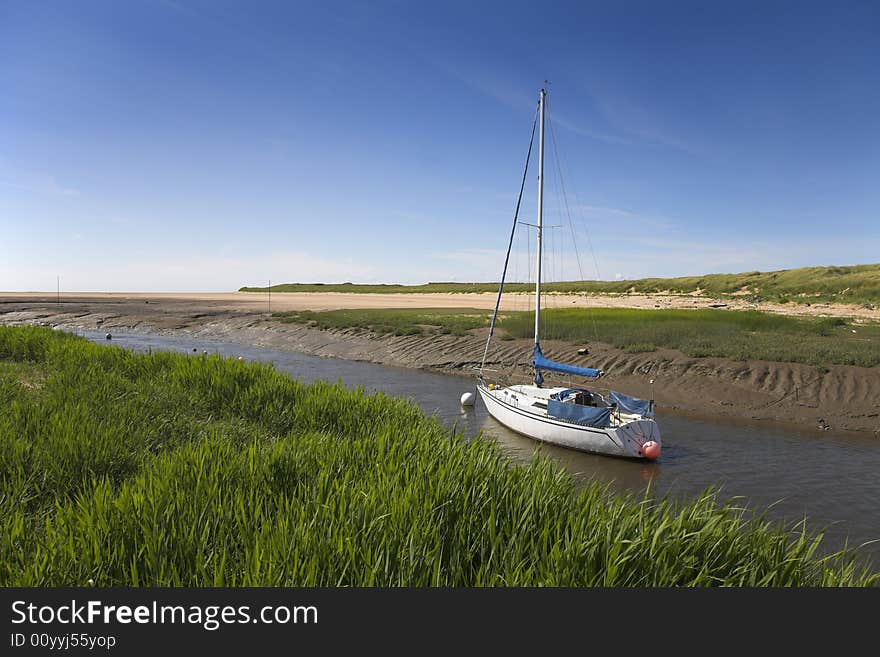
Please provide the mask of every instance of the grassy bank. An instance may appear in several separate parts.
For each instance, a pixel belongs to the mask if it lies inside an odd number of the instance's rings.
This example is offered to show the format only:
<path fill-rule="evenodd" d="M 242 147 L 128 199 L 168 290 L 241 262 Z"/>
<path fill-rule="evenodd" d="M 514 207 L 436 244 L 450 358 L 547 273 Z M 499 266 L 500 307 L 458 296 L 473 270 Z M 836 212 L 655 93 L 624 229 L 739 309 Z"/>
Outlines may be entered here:
<path fill-rule="evenodd" d="M 877 582 L 847 555 L 817 556 L 818 539 L 752 518 L 708 495 L 685 505 L 617 496 L 598 485 L 576 491 L 571 478 L 540 459 L 525 467 L 512 467 L 490 442 L 462 440 L 407 402 L 322 383 L 303 385 L 265 365 L 171 353 L 137 354 L 36 328 L 0 328 L 0 550 L 0 585 L 82 585 L 92 578 L 99 585 L 410 585 L 615 585 L 628 586 L 753 585 L 861 585 Z"/>
<path fill-rule="evenodd" d="M 542 312 L 542 335 L 548 339 L 558 339 L 580 344 L 596 341 L 607 343 L 630 352 L 648 352 L 660 348 L 672 348 L 694 357 L 714 356 L 745 360 L 750 359 L 806 363 L 822 367 L 832 364 L 845 364 L 871 367 L 880 364 L 880 325 L 852 325 L 841 318 L 807 318 L 748 311 L 700 310 L 551 309 Z M 421 309 L 403 310 L 366 309 L 316 312 L 310 311 L 274 313 L 280 321 L 302 323 L 323 328 L 359 328 L 400 335 L 462 334 L 471 329 L 488 326 L 491 313 L 472 309 Z M 502 336 L 531 337 L 534 330 L 534 314 L 527 312 L 507 312 L 501 316 L 499 326 Z"/>
<path fill-rule="evenodd" d="M 652 278 L 616 281 L 574 281 L 543 284 L 542 289 L 546 292 L 599 294 L 658 293 L 685 294 L 698 293 L 712 297 L 740 296 L 753 300 L 809 303 L 824 302 L 880 304 L 880 264 L 854 266 L 801 268 L 768 272 L 754 272 L 670 278 Z M 412 293 L 456 293 L 497 292 L 499 283 L 451 283 L 439 282 L 420 285 L 377 285 L 301 283 L 280 284 L 271 286 L 272 292 Z M 533 290 L 533 284 L 514 283 L 504 286 L 508 292 L 529 292 Z M 241 287 L 242 292 L 267 292 L 267 287 Z"/>

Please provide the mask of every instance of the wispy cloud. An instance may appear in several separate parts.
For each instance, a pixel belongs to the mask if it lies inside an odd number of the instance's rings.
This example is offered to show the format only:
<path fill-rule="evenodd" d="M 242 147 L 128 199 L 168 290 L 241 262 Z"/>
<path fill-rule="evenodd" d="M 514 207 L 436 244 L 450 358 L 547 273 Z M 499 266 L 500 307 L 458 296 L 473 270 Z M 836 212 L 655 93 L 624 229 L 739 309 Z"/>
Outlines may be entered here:
<path fill-rule="evenodd" d="M 493 99 L 510 108 L 519 111 L 534 110 L 537 106 L 537 98 L 515 88 L 494 75 L 479 71 L 473 63 L 466 65 L 459 66 L 438 57 L 426 55 L 425 60 L 440 71 L 460 82 L 472 90 Z"/>
<path fill-rule="evenodd" d="M 31 174 L 0 178 L 0 185 L 42 195 L 53 196 L 64 196 L 69 197 L 81 195 L 81 190 L 59 183 L 55 177 L 51 175 L 41 174 Z"/>
<path fill-rule="evenodd" d="M 500 277 L 504 260 L 505 252 L 497 249 L 483 249 L 472 248 L 443 252 L 437 252 L 425 255 L 424 268 L 418 273 L 434 281 L 459 281 L 476 282 L 497 281 Z"/>
<path fill-rule="evenodd" d="M 663 121 L 658 113 L 648 109 L 643 105 L 614 94 L 605 91 L 599 92 L 592 90 L 591 95 L 595 102 L 597 108 L 605 119 L 613 126 L 634 140 L 680 150 L 692 154 L 696 153 L 693 146 L 670 131 L 667 122 Z"/>
<path fill-rule="evenodd" d="M 90 291 L 174 292 L 179 291 L 233 291 L 244 285 L 265 285 L 270 278 L 274 282 L 385 282 L 390 272 L 378 270 L 370 264 L 358 263 L 352 259 L 325 257 L 301 251 L 288 251 L 238 257 L 218 254 L 169 252 L 115 253 L 104 252 L 100 258 L 83 258 L 81 249 L 73 253 L 51 253 L 11 254 L 10 258 L 0 260 L 0 290 L 20 290 L 49 289 L 54 286 L 55 274 L 61 272 L 67 290 Z"/>
<path fill-rule="evenodd" d="M 655 229 L 669 229 L 682 222 L 670 217 L 657 214 L 641 213 L 619 208 L 587 205 L 580 205 L 575 207 L 575 211 L 579 211 L 588 218 L 593 219 L 609 219 L 619 221 L 625 221 L 631 224 L 641 223 L 648 224 Z"/>
<path fill-rule="evenodd" d="M 657 115 L 630 101 L 605 93 L 590 91 L 591 95 L 599 112 L 615 130 L 606 130 L 588 127 L 568 114 L 558 115 L 552 103 L 547 104 L 551 120 L 559 127 L 582 137 L 613 144 L 633 145 L 641 141 L 689 152 L 694 150 L 685 141 L 670 134 Z M 461 66 L 436 57 L 421 55 L 425 60 L 439 70 L 473 90 L 517 111 L 536 110 L 537 99 L 535 94 L 530 94 L 493 74 L 479 71 L 472 62 Z"/>
<path fill-rule="evenodd" d="M 571 120 L 561 117 L 553 112 L 552 117 L 552 122 L 564 129 L 580 136 L 608 143 L 629 145 L 633 144 L 633 140 L 622 136 L 593 130 L 585 128 Z"/>
<path fill-rule="evenodd" d="M 529 94 L 515 88 L 494 76 L 476 71 L 473 66 L 459 67 L 438 59 L 429 59 L 431 63 L 446 74 L 464 84 L 471 89 L 491 98 L 512 109 L 525 112 L 529 110 L 536 111 L 537 107 L 537 97 L 536 93 Z M 553 122 L 560 127 L 580 136 L 610 143 L 626 144 L 633 143 L 628 139 L 622 136 L 587 128 L 571 119 L 559 115 L 554 112 L 550 113 Z"/>
<path fill-rule="evenodd" d="M 582 211 L 590 215 L 594 215 L 605 216 L 609 215 L 613 216 L 629 218 L 636 218 L 644 216 L 624 209 L 608 207 L 587 205 L 583 205 L 579 206 Z"/>
<path fill-rule="evenodd" d="M 782 251 L 778 242 L 742 236 L 732 240 L 703 238 L 663 233 L 633 237 L 629 244 L 629 253 L 632 257 L 616 263 L 617 271 L 621 271 L 625 278 L 664 277 L 699 275 L 710 273 L 737 273 L 755 270 L 765 271 L 813 265 L 818 263 L 835 264 L 826 261 L 826 252 L 842 253 L 856 245 L 847 240 L 817 243 L 808 239 L 788 241 Z M 611 271 L 615 264 L 611 259 L 603 258 L 605 271 Z"/>
<path fill-rule="evenodd" d="M 593 242 L 597 248 L 593 254 L 579 239 L 580 255 L 575 254 L 568 241 L 567 231 L 552 243 L 549 251 L 545 253 L 545 281 L 589 279 L 613 280 L 700 275 L 714 273 L 736 273 L 754 270 L 774 270 L 820 264 L 848 264 L 839 258 L 837 263 L 827 260 L 827 252 L 841 253 L 856 250 L 854 240 L 838 240 L 817 244 L 806 238 L 800 241 L 791 241 L 782 253 L 777 242 L 757 236 L 742 236 L 736 240 L 722 239 L 701 235 L 692 235 L 676 229 L 661 229 L 631 233 L 622 241 L 618 227 L 607 227 L 593 235 Z M 425 259 L 425 267 L 430 268 L 432 280 L 469 281 L 499 281 L 504 259 L 503 250 L 475 249 L 461 249 L 430 254 Z M 514 248 L 508 273 L 508 281 L 523 282 L 533 280 L 534 251 L 517 242 Z M 444 276 L 437 274 L 444 271 L 451 272 Z"/>

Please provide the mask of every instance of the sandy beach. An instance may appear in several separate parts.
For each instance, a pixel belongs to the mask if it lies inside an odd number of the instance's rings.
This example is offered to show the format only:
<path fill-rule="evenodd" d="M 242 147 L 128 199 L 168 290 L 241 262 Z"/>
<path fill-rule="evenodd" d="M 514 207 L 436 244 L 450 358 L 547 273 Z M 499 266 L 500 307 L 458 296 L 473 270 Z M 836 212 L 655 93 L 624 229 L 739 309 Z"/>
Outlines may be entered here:
<path fill-rule="evenodd" d="M 353 330 L 322 330 L 270 319 L 267 295 L 246 293 L 196 294 L 63 294 L 59 304 L 53 294 L 0 293 L 0 324 L 42 324 L 70 330 L 96 330 L 175 334 L 279 348 L 320 356 L 342 358 L 470 376 L 483 351 L 485 330 L 464 336 L 393 336 Z M 831 365 L 826 372 L 805 364 L 689 357 L 667 349 L 633 355 L 601 343 L 591 344 L 589 356 L 578 355 L 574 345 L 546 340 L 543 344 L 547 355 L 600 368 L 607 372 L 601 384 L 641 396 L 650 395 L 649 379 L 655 379 L 655 396 L 660 408 L 695 414 L 778 422 L 813 430 L 832 429 L 880 434 L 880 368 Z M 353 308 L 460 307 L 491 309 L 496 299 L 490 294 L 275 294 L 271 297 L 272 310 Z M 662 307 L 711 307 L 717 300 L 659 295 L 631 297 L 572 297 L 556 299 L 562 305 L 647 308 Z M 494 353 L 495 367 L 509 377 L 528 377 L 529 340 L 503 341 Z M 841 306 L 784 306 L 788 313 L 858 317 L 868 320 L 878 319 L 877 311 Z M 527 297 L 506 299 L 505 309 L 526 309 Z"/>

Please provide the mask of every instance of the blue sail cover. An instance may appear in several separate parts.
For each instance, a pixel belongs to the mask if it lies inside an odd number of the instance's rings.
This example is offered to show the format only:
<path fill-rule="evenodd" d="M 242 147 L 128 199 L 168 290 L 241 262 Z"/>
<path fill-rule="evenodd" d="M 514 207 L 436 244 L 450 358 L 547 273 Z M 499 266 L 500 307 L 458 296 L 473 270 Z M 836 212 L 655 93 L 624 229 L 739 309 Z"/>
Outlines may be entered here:
<path fill-rule="evenodd" d="M 608 394 L 612 402 L 616 403 L 619 408 L 623 411 L 645 416 L 649 412 L 650 406 L 650 402 L 646 400 L 627 396 L 617 392 L 612 391 Z"/>
<path fill-rule="evenodd" d="M 612 409 L 607 407 L 601 407 L 583 406 L 550 399 L 548 402 L 547 414 L 550 417 L 564 420 L 585 426 L 601 428 L 609 426 Z"/>
<path fill-rule="evenodd" d="M 536 380 L 539 385 L 543 381 L 543 377 L 540 377 L 540 370 L 554 371 L 579 376 L 594 378 L 601 376 L 603 372 L 593 368 L 586 368 L 555 362 L 544 357 L 541 351 L 539 344 L 536 344 L 534 350 L 534 367 L 536 371 Z"/>

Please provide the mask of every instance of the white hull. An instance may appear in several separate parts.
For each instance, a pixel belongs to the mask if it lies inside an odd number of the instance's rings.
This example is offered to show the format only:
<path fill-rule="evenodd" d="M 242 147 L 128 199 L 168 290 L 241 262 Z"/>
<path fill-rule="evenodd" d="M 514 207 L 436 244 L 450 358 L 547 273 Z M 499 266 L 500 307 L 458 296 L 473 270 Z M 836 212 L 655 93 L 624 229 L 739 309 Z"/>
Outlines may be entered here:
<path fill-rule="evenodd" d="M 615 420 L 614 424 L 608 428 L 588 427 L 547 416 L 547 412 L 532 405 L 544 398 L 553 390 L 544 390 L 530 386 L 519 386 L 512 388 L 489 388 L 480 383 L 477 389 L 490 415 L 512 430 L 537 440 L 581 451 L 621 457 L 642 459 L 646 458 L 641 447 L 647 442 L 653 441 L 660 445 L 660 430 L 653 419 L 639 416 L 623 417 Z"/>

